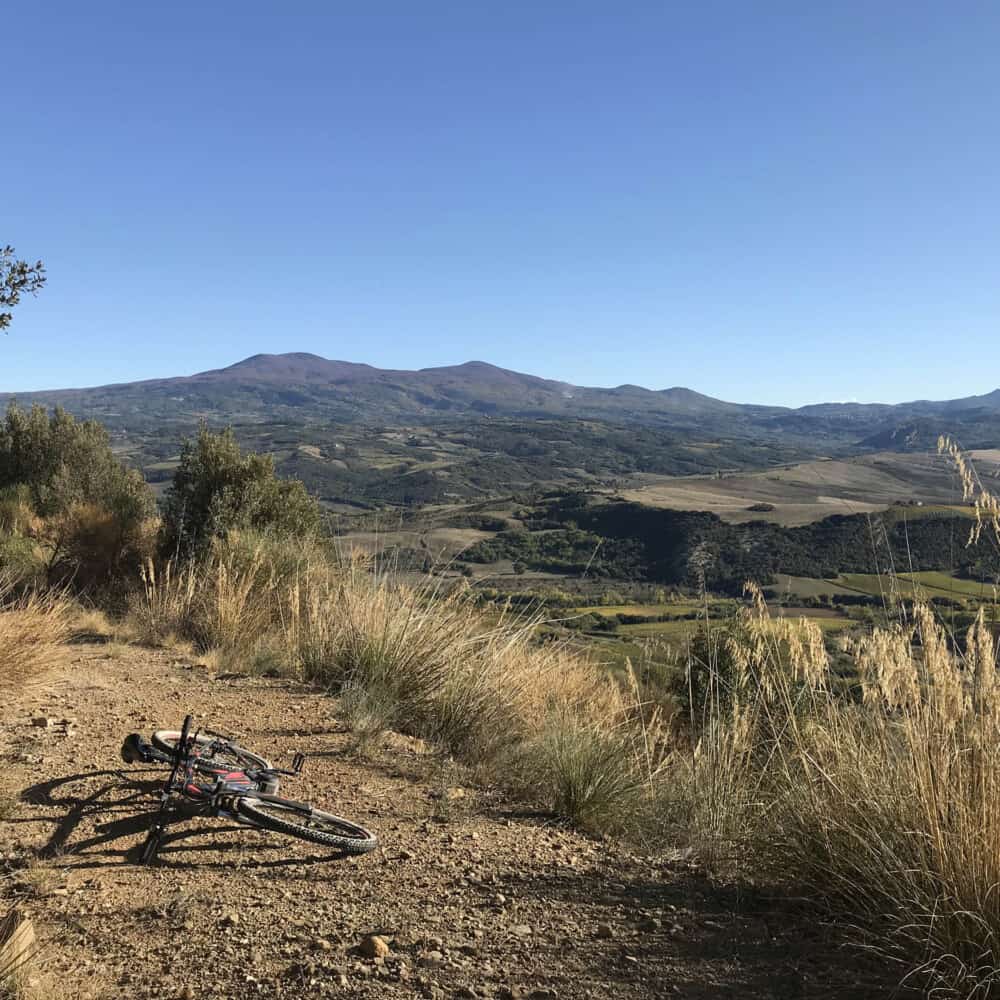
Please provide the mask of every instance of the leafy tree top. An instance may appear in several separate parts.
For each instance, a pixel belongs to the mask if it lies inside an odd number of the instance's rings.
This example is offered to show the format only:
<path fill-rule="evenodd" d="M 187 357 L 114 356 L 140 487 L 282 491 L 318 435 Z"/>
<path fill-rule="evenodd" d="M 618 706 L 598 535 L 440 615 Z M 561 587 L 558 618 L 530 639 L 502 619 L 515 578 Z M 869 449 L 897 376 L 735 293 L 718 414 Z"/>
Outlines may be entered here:
<path fill-rule="evenodd" d="M 10 309 L 17 305 L 24 293 L 36 294 L 44 285 L 47 280 L 43 263 L 39 261 L 33 264 L 15 257 L 15 252 L 12 246 L 7 245 L 0 249 L 0 331 L 6 330 L 10 325 L 13 315 Z"/>
<path fill-rule="evenodd" d="M 164 501 L 162 546 L 166 555 L 188 557 L 203 552 L 215 537 L 223 537 L 231 530 L 242 527 L 294 537 L 312 534 L 319 528 L 321 517 L 319 505 L 300 481 L 278 479 L 271 456 L 255 454 L 243 455 L 230 428 L 216 434 L 202 424 L 196 439 L 184 442 L 178 467 Z"/>
<path fill-rule="evenodd" d="M 64 512 L 73 504 L 94 502 L 113 507 L 123 503 L 135 507 L 137 517 L 151 515 L 153 508 L 152 496 L 138 471 L 125 468 L 112 452 L 107 430 L 97 421 L 79 421 L 58 406 L 51 414 L 40 404 L 26 410 L 12 403 L 0 425 L 0 490 L 18 487 L 27 489 L 33 511 L 44 518 Z"/>

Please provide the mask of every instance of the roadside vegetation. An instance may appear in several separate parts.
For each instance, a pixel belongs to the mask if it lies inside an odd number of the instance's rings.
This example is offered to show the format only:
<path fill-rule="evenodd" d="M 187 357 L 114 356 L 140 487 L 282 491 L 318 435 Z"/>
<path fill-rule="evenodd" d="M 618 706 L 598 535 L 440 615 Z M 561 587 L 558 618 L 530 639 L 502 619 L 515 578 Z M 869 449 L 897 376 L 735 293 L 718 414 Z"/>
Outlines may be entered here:
<path fill-rule="evenodd" d="M 774 607 L 756 584 L 745 601 L 648 583 L 642 603 L 635 589 L 556 593 L 547 605 L 475 587 L 460 573 L 419 576 L 345 549 L 323 527 L 322 511 L 301 485 L 280 480 L 268 460 L 242 453 L 231 435 L 203 429 L 183 451 L 159 518 L 144 485 L 118 462 L 98 427 L 55 413 L 12 410 L 0 434 L 0 545 L 7 582 L 0 586 L 0 686 L 14 691 L 58 658 L 83 619 L 66 594 L 107 611 L 110 628 L 91 610 L 103 634 L 156 645 L 185 644 L 223 669 L 291 676 L 329 691 L 363 744 L 392 729 L 424 739 L 443 756 L 465 764 L 478 781 L 588 830 L 622 836 L 651 850 L 684 843 L 717 877 L 780 884 L 823 901 L 835 921 L 847 914 L 861 944 L 881 952 L 912 985 L 985 998 L 1000 990 L 1000 922 L 994 900 L 1000 877 L 1000 694 L 993 629 L 977 598 L 942 574 L 838 573 L 800 586 L 793 577 L 772 580 Z M 969 477 L 967 485 L 978 519 L 963 521 L 979 547 L 1000 537 L 996 503 Z M 565 543 L 581 558 L 595 523 L 583 506 L 545 545 L 548 559 Z M 603 654 L 613 641 L 628 653 L 610 659 Z M 504 531 L 506 519 L 482 514 Z"/>
<path fill-rule="evenodd" d="M 66 656 L 65 642 L 73 632 L 76 615 L 76 607 L 65 595 L 53 590 L 18 593 L 12 583 L 0 578 L 0 699 L 8 698 L 51 668 L 63 662 Z"/>

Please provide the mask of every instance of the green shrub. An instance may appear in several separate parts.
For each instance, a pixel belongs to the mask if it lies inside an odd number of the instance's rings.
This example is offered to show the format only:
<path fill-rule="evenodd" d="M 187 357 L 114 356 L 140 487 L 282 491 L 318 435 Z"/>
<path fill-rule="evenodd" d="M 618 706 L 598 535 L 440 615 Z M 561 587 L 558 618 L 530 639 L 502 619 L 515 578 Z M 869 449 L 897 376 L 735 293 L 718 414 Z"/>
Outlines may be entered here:
<path fill-rule="evenodd" d="M 548 718 L 537 741 L 527 749 L 528 767 L 540 795 L 546 798 L 548 807 L 557 814 L 582 827 L 605 832 L 634 825 L 634 814 L 638 809 L 642 792 L 649 783 L 650 775 L 643 772 L 642 758 L 633 742 L 634 731 L 624 727 L 617 730 L 608 726 L 606 720 L 590 719 L 562 710 Z"/>
<path fill-rule="evenodd" d="M 5 537 L 0 534 L 0 577 L 14 583 L 19 587 L 37 585 L 43 582 L 46 574 L 46 561 L 37 544 L 30 538 L 14 536 Z"/>
<path fill-rule="evenodd" d="M 112 453 L 108 432 L 96 421 L 80 421 L 57 407 L 51 415 L 44 407 L 34 406 L 28 412 L 11 403 L 0 429 L 0 535 L 7 536 L 5 560 L 14 564 L 14 572 L 25 572 L 37 559 L 36 547 L 44 548 L 44 564 L 49 571 L 80 584 L 100 583 L 138 566 L 147 549 L 154 506 L 153 496 L 138 471 L 125 468 Z"/>
<path fill-rule="evenodd" d="M 180 462 L 164 504 L 160 551 L 168 558 L 184 558 L 205 553 L 215 538 L 222 538 L 235 529 L 251 529 L 282 537 L 302 537 L 314 534 L 320 526 L 321 517 L 319 505 L 300 481 L 278 479 L 271 457 L 255 454 L 242 455 L 231 429 L 215 434 L 202 425 L 196 439 L 186 441 L 182 449 Z"/>

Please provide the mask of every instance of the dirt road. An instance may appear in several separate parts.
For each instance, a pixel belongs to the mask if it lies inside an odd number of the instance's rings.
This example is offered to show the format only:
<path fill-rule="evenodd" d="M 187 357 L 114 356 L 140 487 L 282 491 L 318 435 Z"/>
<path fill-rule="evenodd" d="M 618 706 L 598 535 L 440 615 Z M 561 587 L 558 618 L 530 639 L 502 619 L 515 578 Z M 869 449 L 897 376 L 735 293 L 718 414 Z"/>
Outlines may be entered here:
<path fill-rule="evenodd" d="M 45 946 L 32 971 L 35 992 L 48 998 L 413 997 L 637 998 L 654 997 L 872 997 L 888 995 L 872 971 L 843 950 L 804 905 L 711 885 L 690 862 L 632 854 L 612 842 L 579 835 L 472 788 L 416 741 L 394 734 L 363 756 L 337 717 L 337 701 L 289 682 L 220 675 L 169 652 L 80 644 L 70 667 L 0 714 L 0 903 L 22 900 Z M 284 787 L 288 793 L 357 820 L 378 832 L 382 847 L 367 856 L 339 861 L 302 842 L 210 820 L 192 820 L 173 829 L 156 868 L 139 867 L 134 859 L 153 810 L 156 770 L 123 766 L 117 752 L 126 733 L 178 725 L 187 710 L 211 727 L 233 733 L 280 765 L 298 748 L 309 754 L 304 774 Z M 391 947 L 387 958 L 365 959 L 356 948 L 368 934 L 382 935 Z"/>

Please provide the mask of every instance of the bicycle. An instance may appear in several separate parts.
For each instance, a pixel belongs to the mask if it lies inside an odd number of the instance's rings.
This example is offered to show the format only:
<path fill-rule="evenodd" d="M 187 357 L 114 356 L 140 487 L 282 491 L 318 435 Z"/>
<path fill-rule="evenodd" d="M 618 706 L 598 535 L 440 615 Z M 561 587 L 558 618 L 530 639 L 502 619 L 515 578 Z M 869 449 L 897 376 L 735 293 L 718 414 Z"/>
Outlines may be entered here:
<path fill-rule="evenodd" d="M 160 806 L 140 853 L 140 863 L 151 864 L 156 860 L 167 825 L 179 801 L 195 806 L 192 814 L 228 818 L 240 824 L 277 832 L 355 855 L 366 854 L 377 846 L 377 837 L 362 826 L 302 803 L 277 796 L 282 776 L 298 776 L 306 758 L 301 752 L 294 755 L 291 769 L 275 768 L 263 757 L 208 729 L 191 732 L 192 716 L 188 715 L 179 731 L 157 730 L 149 743 L 138 733 L 130 734 L 123 742 L 120 755 L 126 763 L 169 764 L 172 770 L 160 793 Z"/>

